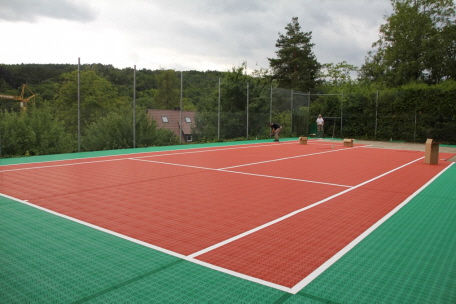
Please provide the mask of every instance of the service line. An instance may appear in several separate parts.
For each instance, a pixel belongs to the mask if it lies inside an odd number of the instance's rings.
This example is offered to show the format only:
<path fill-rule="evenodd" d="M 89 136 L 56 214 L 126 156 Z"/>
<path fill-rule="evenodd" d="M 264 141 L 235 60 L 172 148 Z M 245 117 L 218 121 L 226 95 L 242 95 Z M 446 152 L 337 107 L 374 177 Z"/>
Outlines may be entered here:
<path fill-rule="evenodd" d="M 349 188 L 353 186 L 337 184 L 322 182 L 318 181 L 306 180 L 291 178 L 276 176 L 267 175 L 250 173 L 245 172 L 228 170 L 222 169 L 216 169 L 212 168 L 204 167 L 189 165 L 180 164 L 164 162 L 151 160 L 147 160 L 136 158 L 130 158 L 129 160 L 146 162 L 151 163 L 163 164 L 168 165 L 175 166 L 192 168 L 204 170 L 213 171 L 223 172 L 237 174 L 253 176 L 269 178 L 302 182 L 320 184 L 332 186 L 342 187 Z"/>
<path fill-rule="evenodd" d="M 189 255 L 189 257 L 195 258 L 206 253 L 214 250 L 230 243 L 254 233 L 268 227 L 285 220 L 295 215 L 303 212 L 333 199 L 356 189 L 367 184 L 396 171 L 414 163 L 424 158 L 425 157 L 421 157 L 417 159 L 398 167 L 380 175 L 371 179 L 361 183 L 348 189 L 326 198 L 315 203 L 292 212 L 288 214 L 274 220 L 252 229 L 228 239 L 218 243 L 194 253 Z"/>

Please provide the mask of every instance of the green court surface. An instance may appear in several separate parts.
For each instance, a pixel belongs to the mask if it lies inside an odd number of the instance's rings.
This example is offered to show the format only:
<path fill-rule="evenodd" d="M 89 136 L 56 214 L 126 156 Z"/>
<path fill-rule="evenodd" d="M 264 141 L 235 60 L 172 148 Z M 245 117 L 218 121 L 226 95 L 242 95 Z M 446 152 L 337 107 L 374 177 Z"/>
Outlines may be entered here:
<path fill-rule="evenodd" d="M 292 294 L 216 271 L 140 245 L 29 206 L 9 198 L 0 196 L 0 303 L 456 303 L 456 179 L 456 166 L 452 166 L 441 175 L 400 210 L 308 285 L 296 294 Z M 49 161 L 70 158 L 62 155 L 34 157 L 10 160 L 1 160 L 0 164 Z M 73 154 L 73 158 L 79 158 L 154 150 L 150 148 L 141 150 L 83 153 Z M 160 150 L 171 147 L 154 148 Z"/>

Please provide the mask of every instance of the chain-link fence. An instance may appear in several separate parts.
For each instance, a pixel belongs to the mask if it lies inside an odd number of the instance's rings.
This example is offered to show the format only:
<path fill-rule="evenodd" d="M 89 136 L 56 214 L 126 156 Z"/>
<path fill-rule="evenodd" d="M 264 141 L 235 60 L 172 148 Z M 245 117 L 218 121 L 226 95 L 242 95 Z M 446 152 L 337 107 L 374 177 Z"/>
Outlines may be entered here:
<path fill-rule="evenodd" d="M 325 121 L 324 137 L 403 141 L 412 142 L 425 142 L 428 137 L 450 144 L 456 144 L 456 90 L 418 92 L 405 90 L 364 92 L 316 93 L 302 92 L 270 86 L 261 80 L 246 82 L 245 78 L 219 77 L 205 78 L 203 85 L 192 78 L 186 79 L 182 73 L 173 73 L 170 79 L 161 79 L 167 86 L 157 90 L 147 89 L 142 81 L 138 87 L 135 73 L 131 78 L 131 85 L 120 87 L 101 77 L 87 74 L 77 82 L 73 80 L 62 85 L 55 101 L 43 101 L 38 108 L 30 107 L 25 113 L 14 116 L 12 112 L 2 111 L 0 125 L 0 156 L 13 156 L 127 148 L 164 145 L 249 139 L 269 139 L 269 122 L 278 123 L 283 126 L 281 137 L 316 136 L 316 118 L 321 113 Z"/>

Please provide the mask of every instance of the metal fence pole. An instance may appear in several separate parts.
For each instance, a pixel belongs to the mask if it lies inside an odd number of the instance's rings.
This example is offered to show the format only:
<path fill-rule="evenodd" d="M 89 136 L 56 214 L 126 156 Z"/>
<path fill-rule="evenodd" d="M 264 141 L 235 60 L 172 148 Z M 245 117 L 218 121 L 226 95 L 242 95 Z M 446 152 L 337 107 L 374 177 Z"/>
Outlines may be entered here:
<path fill-rule="evenodd" d="M 80 119 L 81 121 L 80 104 L 80 58 L 78 58 L 78 79 L 77 77 L 78 85 L 77 94 L 78 102 L 77 100 L 78 116 L 78 152 L 82 151 L 81 150 L 81 124 Z"/>
<path fill-rule="evenodd" d="M 269 122 L 272 123 L 272 109 L 273 93 L 273 88 L 271 85 L 270 96 L 270 117 Z"/>
<path fill-rule="evenodd" d="M 310 105 L 311 101 L 310 96 L 311 96 L 309 91 L 308 94 L 308 109 L 307 113 L 308 119 L 307 134 L 305 135 L 310 136 Z"/>
<path fill-rule="evenodd" d="M 341 120 L 340 118 L 341 122 L 340 126 L 341 138 L 343 135 L 343 106 L 344 96 L 344 92 L 342 92 L 341 107 Z"/>
<path fill-rule="evenodd" d="M 246 106 L 247 115 L 246 124 L 247 122 L 246 131 L 246 139 L 248 139 L 249 135 L 249 84 L 247 81 L 247 108 Z"/>
<path fill-rule="evenodd" d="M 221 79 L 219 76 L 218 94 L 219 92 L 218 97 L 218 141 L 220 141 L 220 118 L 221 102 Z"/>
<path fill-rule="evenodd" d="M 378 120 L 378 102 L 379 96 L 379 92 L 377 89 L 376 96 L 376 102 L 375 119 L 375 126 L 374 139 L 378 138 L 377 137 Z"/>
<path fill-rule="evenodd" d="M 133 84 L 133 148 L 137 147 L 136 146 L 136 65 L 134 65 Z"/>
<path fill-rule="evenodd" d="M 290 125 L 291 131 L 292 136 L 293 134 L 293 98 L 294 92 L 292 88 L 291 93 L 291 98 L 290 102 L 291 108 L 291 117 L 290 121 L 291 127 Z"/>
<path fill-rule="evenodd" d="M 182 117 L 183 99 L 183 73 L 181 70 L 181 78 L 180 95 L 180 119 L 179 123 L 180 129 L 180 144 L 182 144 Z"/>
<path fill-rule="evenodd" d="M 415 107 L 415 119 L 414 132 L 413 141 L 416 142 L 417 125 L 417 114 L 416 105 Z"/>

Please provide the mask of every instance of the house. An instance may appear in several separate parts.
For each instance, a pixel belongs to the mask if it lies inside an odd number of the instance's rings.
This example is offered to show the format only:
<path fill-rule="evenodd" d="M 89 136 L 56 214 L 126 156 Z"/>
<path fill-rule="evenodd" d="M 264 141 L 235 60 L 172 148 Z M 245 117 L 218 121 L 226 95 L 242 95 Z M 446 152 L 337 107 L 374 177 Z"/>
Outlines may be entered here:
<path fill-rule="evenodd" d="M 158 128 L 164 128 L 173 131 L 175 135 L 181 138 L 183 142 L 190 142 L 193 140 L 192 135 L 192 127 L 194 124 L 195 111 L 181 111 L 177 108 L 172 110 L 149 109 L 147 114 L 149 118 L 154 119 L 156 123 Z M 182 133 L 180 133 L 181 127 L 180 120 L 182 116 Z"/>

